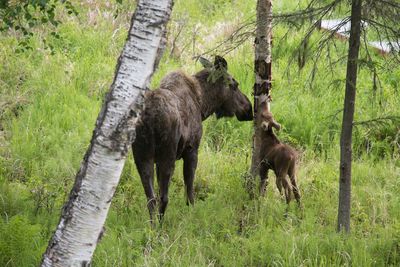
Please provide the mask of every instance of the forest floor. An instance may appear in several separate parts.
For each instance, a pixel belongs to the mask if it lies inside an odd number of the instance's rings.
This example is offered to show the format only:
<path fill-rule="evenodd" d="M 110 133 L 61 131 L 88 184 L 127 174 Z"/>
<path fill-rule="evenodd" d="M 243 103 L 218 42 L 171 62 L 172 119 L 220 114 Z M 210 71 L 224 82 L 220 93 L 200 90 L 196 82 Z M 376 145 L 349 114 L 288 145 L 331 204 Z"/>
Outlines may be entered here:
<path fill-rule="evenodd" d="M 302 53 L 307 62 L 300 71 L 297 62 L 298 46 L 306 32 L 308 23 L 301 28 L 295 30 L 284 24 L 274 25 L 272 112 L 283 127 L 278 137 L 295 147 L 300 153 L 298 179 L 304 208 L 299 210 L 293 202 L 286 215 L 286 204 L 275 187 L 275 177 L 271 174 L 266 197 L 250 199 L 244 185 L 251 160 L 252 122 L 238 122 L 235 118 L 218 120 L 213 117 L 204 122 L 204 131 L 195 183 L 196 202 L 193 207 L 186 206 L 183 185 L 182 162 L 178 161 L 170 188 L 170 200 L 163 225 L 154 229 L 150 227 L 145 195 L 131 155 L 126 164 L 106 224 L 106 232 L 94 255 L 93 266 L 398 266 L 400 262 L 400 125 L 391 119 L 399 115 L 399 99 L 400 67 L 372 52 L 379 73 L 379 87 L 375 89 L 371 72 L 366 66 L 361 66 L 357 93 L 353 149 L 354 155 L 352 193 L 351 234 L 336 234 L 339 168 L 339 142 L 343 103 L 346 66 L 347 42 L 335 40 L 317 57 L 312 45 Z M 78 4 L 79 16 L 67 16 L 60 6 L 57 11 L 62 20 L 58 30 L 61 38 L 52 38 L 47 28 L 38 28 L 29 41 L 33 49 L 18 52 L 17 33 L 0 33 L 0 239 L 0 266 L 37 266 L 58 221 L 61 208 L 69 193 L 81 160 L 87 148 L 102 101 L 111 83 L 116 62 L 125 40 L 133 4 L 123 1 L 122 5 L 104 1 L 85 1 Z M 175 1 L 173 16 L 169 28 L 168 47 L 153 80 L 153 89 L 167 72 L 178 69 L 193 73 L 202 67 L 191 58 L 215 46 L 245 23 L 255 19 L 255 1 Z M 240 88 L 250 99 L 254 81 L 253 66 L 253 23 L 244 28 L 246 39 L 226 55 L 229 71 L 239 83 Z M 274 12 L 287 12 L 298 7 L 282 0 L 274 6 Z M 310 44 L 318 42 L 323 33 L 315 32 L 310 39 Z M 206 56 L 220 52 L 232 44 L 228 43 Z M 43 37 L 52 45 L 52 52 L 43 43 Z M 362 48 L 361 58 L 365 60 L 367 53 Z"/>

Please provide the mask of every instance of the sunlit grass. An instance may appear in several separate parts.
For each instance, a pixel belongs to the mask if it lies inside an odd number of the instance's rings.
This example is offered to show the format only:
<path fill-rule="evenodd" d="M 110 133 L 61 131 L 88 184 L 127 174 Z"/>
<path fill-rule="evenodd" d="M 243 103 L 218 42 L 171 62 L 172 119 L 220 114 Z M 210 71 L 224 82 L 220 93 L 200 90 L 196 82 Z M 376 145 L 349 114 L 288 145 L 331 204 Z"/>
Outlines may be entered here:
<path fill-rule="evenodd" d="M 298 71 L 296 58 L 290 61 L 305 30 L 298 30 L 282 40 L 287 28 L 277 25 L 274 29 L 272 112 L 284 128 L 278 134 L 281 139 L 291 144 L 300 151 L 298 177 L 304 208 L 299 210 L 293 203 L 285 217 L 286 205 L 277 190 L 272 172 L 266 198 L 250 199 L 243 184 L 251 162 L 252 123 L 211 117 L 205 123 L 195 184 L 196 204 L 192 207 L 186 206 L 183 184 L 182 161 L 177 162 L 170 189 L 170 201 L 163 226 L 150 227 L 145 195 L 131 155 L 127 161 L 106 224 L 106 232 L 94 255 L 93 266 L 373 266 L 398 265 L 400 261 L 400 201 L 399 197 L 400 173 L 397 124 L 378 124 L 356 126 L 354 133 L 354 151 L 351 235 L 343 236 L 336 233 L 338 189 L 339 144 L 345 72 L 345 61 L 330 68 L 322 58 L 317 62 L 318 69 L 311 88 L 309 79 L 313 64 L 311 55 L 303 69 Z M 0 145 L 0 265 L 19 266 L 37 265 L 57 222 L 60 210 L 68 194 L 91 135 L 105 93 L 111 83 L 116 61 L 123 44 L 128 21 L 116 23 L 98 15 L 96 25 L 85 26 L 77 19 L 68 20 L 60 28 L 61 40 L 54 40 L 55 56 L 44 50 L 37 35 L 33 41 L 35 50 L 15 55 L 15 38 L 2 36 L 0 54 L 0 103 L 12 103 L 0 107 L 0 123 L 6 135 L 5 143 Z M 181 41 L 191 40 L 194 25 L 200 25 L 196 54 L 201 47 L 216 45 L 204 41 L 216 22 L 225 23 L 254 16 L 255 1 L 176 1 L 172 24 L 185 16 L 190 19 Z M 372 98 L 372 75 L 363 68 L 360 72 L 356 106 L 356 121 L 397 114 L 400 101 L 396 90 L 400 74 L 398 69 L 381 74 L 382 92 Z M 229 71 L 238 81 L 241 89 L 250 99 L 253 86 L 253 39 L 226 56 Z M 181 58 L 170 58 L 166 52 L 152 82 L 153 89 L 167 72 L 180 68 L 191 74 L 200 69 L 200 64 L 193 61 L 190 48 Z M 346 43 L 338 41 L 332 57 L 338 57 L 346 53 Z M 275 4 L 278 10 L 291 10 L 297 7 L 296 1 L 289 5 Z M 311 40 L 318 40 L 319 34 L 314 34 Z"/>

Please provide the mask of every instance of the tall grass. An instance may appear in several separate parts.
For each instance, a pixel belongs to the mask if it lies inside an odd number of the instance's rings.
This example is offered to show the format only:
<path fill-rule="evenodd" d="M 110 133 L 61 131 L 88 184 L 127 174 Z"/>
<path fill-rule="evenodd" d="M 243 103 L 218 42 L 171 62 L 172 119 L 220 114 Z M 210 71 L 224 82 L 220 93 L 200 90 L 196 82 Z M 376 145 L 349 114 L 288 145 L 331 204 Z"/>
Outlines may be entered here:
<path fill-rule="evenodd" d="M 243 182 L 251 161 L 252 122 L 239 122 L 235 119 L 217 119 L 213 117 L 204 122 L 204 131 L 195 183 L 196 203 L 193 207 L 186 206 L 183 185 L 182 162 L 177 162 L 170 189 L 170 202 L 163 225 L 153 229 L 149 225 L 145 196 L 132 157 L 128 157 L 106 224 L 106 232 L 94 255 L 93 266 L 362 266 L 397 266 L 400 261 L 400 202 L 399 125 L 393 122 L 359 124 L 354 130 L 354 147 L 352 217 L 352 234 L 344 236 L 335 233 L 337 211 L 340 125 L 346 62 L 339 62 L 331 68 L 321 57 L 317 62 L 318 71 L 311 84 L 310 76 L 313 66 L 311 49 L 305 67 L 300 71 L 292 59 L 305 30 L 294 32 L 284 39 L 287 26 L 278 25 L 274 28 L 272 112 L 283 127 L 278 136 L 301 151 L 298 174 L 304 209 L 299 209 L 293 205 L 285 217 L 286 204 L 275 188 L 273 174 L 265 198 L 249 199 Z M 60 210 L 68 194 L 83 154 L 87 147 L 101 102 L 110 84 L 116 60 L 122 47 L 128 25 L 128 11 L 115 20 L 111 16 L 114 6 L 98 4 L 100 12 L 90 20 L 87 12 L 96 8 L 87 3 L 80 7 L 81 13 L 78 18 L 66 18 L 60 29 L 61 40 L 51 40 L 56 52 L 53 56 L 42 47 L 41 36 L 47 33 L 43 28 L 31 39 L 34 50 L 15 54 L 15 35 L 1 35 L 0 68 L 0 262 L 0 266 L 28 266 L 37 265 L 57 222 Z M 228 33 L 214 25 L 237 25 L 238 21 L 254 17 L 255 1 L 190 1 L 175 2 L 171 30 L 184 18 L 187 23 L 177 44 L 181 47 L 191 40 L 195 28 L 197 41 L 179 56 L 169 57 L 168 47 L 152 83 L 154 89 L 167 72 L 179 68 L 191 73 L 202 68 L 190 57 L 213 46 Z M 375 97 L 372 93 L 372 75 L 366 70 L 361 68 L 356 103 L 356 122 L 397 114 L 400 101 L 397 90 L 400 71 L 396 67 L 391 73 L 380 73 L 382 88 Z M 237 79 L 243 92 L 250 98 L 253 84 L 253 40 L 249 40 L 227 56 L 229 72 Z M 346 53 L 347 43 L 337 41 L 331 53 L 334 60 Z M 282 2 L 275 6 L 276 11 L 294 10 L 297 4 L 286 5 Z M 321 36 L 316 32 L 311 39 L 315 42 Z M 383 59 L 373 55 L 382 66 Z"/>

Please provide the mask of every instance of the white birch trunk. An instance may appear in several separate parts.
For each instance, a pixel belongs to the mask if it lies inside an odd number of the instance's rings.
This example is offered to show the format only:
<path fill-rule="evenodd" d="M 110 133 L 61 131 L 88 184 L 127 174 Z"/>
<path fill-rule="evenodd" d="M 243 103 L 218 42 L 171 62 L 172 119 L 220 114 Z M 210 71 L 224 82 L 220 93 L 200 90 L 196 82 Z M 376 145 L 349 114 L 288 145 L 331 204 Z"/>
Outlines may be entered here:
<path fill-rule="evenodd" d="M 257 5 L 257 17 L 255 51 L 255 84 L 259 86 L 259 92 L 255 92 L 255 96 L 258 97 L 263 94 L 269 97 L 271 88 L 271 81 L 272 47 L 272 0 L 258 0 Z M 268 110 L 270 110 L 270 101 L 268 101 Z M 263 86 L 267 86 L 267 88 L 262 88 Z"/>
<path fill-rule="evenodd" d="M 269 98 L 271 87 L 271 75 L 272 53 L 272 0 L 257 0 L 257 19 L 256 28 L 255 51 L 255 80 L 253 96 L 254 94 L 254 130 L 253 141 L 251 173 L 253 180 L 258 176 L 259 164 L 260 164 L 259 153 L 259 143 L 257 131 L 258 131 L 258 125 L 256 125 L 256 119 L 258 106 L 260 97 L 263 96 L 268 99 L 268 110 L 270 110 L 270 98 Z"/>
<path fill-rule="evenodd" d="M 117 64 L 114 80 L 97 120 L 91 143 L 81 165 L 68 201 L 64 206 L 59 224 L 43 256 L 42 266 L 90 266 L 91 259 L 101 234 L 114 193 L 119 181 L 129 147 L 134 139 L 136 122 L 142 108 L 143 94 L 160 59 L 165 43 L 165 30 L 172 8 L 172 0 L 144 0 L 138 2 L 137 8 L 133 16 L 127 40 Z"/>

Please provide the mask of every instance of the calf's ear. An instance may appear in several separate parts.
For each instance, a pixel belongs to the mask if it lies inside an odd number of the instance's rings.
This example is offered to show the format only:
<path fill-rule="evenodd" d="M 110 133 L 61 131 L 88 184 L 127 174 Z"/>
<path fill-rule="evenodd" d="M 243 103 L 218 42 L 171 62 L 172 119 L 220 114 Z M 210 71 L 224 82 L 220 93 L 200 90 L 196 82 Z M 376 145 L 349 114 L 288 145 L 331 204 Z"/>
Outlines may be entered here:
<path fill-rule="evenodd" d="M 278 132 L 281 128 L 281 125 L 274 120 L 273 120 L 271 124 Z"/>

